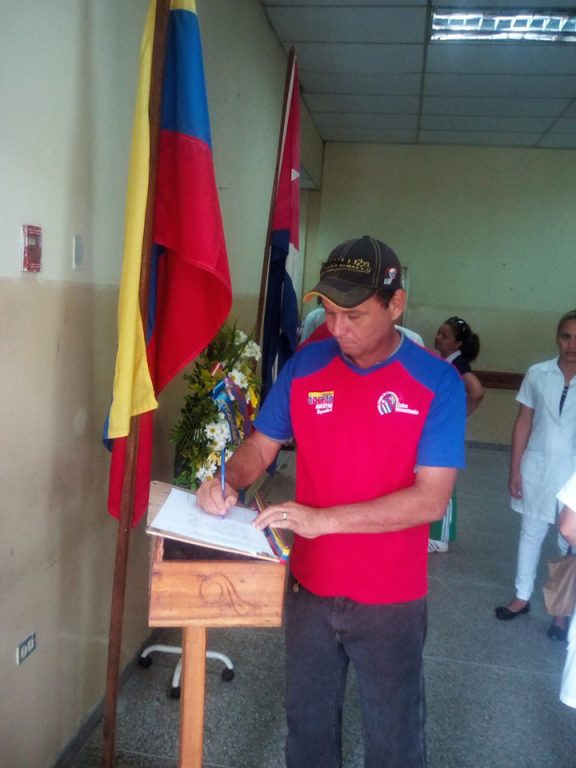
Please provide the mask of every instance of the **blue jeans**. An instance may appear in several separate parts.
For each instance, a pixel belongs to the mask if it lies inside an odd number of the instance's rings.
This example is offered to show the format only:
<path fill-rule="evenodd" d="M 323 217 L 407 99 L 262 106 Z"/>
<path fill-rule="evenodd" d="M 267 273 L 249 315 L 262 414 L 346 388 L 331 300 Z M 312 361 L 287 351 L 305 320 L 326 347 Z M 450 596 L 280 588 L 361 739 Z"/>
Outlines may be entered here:
<path fill-rule="evenodd" d="M 287 674 L 286 707 L 288 726 L 286 753 L 286 768 L 342 768 L 341 732 L 343 704 L 347 672 L 350 661 L 354 664 L 361 697 L 365 768 L 425 768 L 426 760 L 424 731 L 425 713 L 422 655 L 427 623 L 426 598 L 408 603 L 385 605 L 366 605 L 344 598 L 323 598 L 310 593 L 291 577 L 286 599 L 286 668 Z"/>

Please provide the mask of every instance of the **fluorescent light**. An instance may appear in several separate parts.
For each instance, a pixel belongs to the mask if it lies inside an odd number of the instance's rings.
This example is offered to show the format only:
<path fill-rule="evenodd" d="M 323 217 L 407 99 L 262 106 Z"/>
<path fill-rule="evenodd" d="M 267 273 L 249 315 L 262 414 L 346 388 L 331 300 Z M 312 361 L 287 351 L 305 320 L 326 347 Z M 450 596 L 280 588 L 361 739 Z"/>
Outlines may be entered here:
<path fill-rule="evenodd" d="M 438 7 L 433 11 L 431 39 L 443 41 L 450 40 L 519 40 L 557 42 L 576 42 L 576 13 L 572 10 L 557 10 L 550 12 L 538 10 L 477 9 L 473 11 L 465 12 L 460 9 Z"/>

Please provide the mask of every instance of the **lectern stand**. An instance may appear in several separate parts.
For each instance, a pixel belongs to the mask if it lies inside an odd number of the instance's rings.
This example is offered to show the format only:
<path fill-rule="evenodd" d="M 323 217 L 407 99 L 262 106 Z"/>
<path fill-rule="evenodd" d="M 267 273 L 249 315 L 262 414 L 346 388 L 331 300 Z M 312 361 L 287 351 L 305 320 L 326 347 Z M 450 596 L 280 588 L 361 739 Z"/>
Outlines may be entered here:
<path fill-rule="evenodd" d="M 179 768 L 202 768 L 205 679 L 206 629 L 210 627 L 238 627 L 281 626 L 283 601 L 287 568 L 284 564 L 229 554 L 190 545 L 180 545 L 175 555 L 169 552 L 168 540 L 154 535 L 152 539 L 152 559 L 150 573 L 149 606 L 149 626 L 154 627 L 181 627 L 183 631 L 180 717 Z M 148 520 L 152 520 L 166 499 L 172 487 L 168 483 L 152 482 Z"/>

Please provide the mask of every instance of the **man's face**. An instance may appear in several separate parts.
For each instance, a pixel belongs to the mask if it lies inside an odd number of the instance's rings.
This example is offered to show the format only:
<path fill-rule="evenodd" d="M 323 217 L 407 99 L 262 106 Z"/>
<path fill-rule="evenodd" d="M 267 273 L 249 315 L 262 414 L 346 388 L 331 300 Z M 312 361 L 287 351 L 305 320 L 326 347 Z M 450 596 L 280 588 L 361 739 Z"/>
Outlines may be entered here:
<path fill-rule="evenodd" d="M 361 367 L 368 367 L 387 357 L 393 350 L 396 338 L 394 324 L 401 314 L 405 303 L 405 291 L 397 290 L 391 299 L 388 307 L 384 307 L 379 298 L 374 296 L 351 310 L 336 306 L 325 299 L 322 300 L 326 313 L 327 328 L 337 341 L 342 352 Z"/>

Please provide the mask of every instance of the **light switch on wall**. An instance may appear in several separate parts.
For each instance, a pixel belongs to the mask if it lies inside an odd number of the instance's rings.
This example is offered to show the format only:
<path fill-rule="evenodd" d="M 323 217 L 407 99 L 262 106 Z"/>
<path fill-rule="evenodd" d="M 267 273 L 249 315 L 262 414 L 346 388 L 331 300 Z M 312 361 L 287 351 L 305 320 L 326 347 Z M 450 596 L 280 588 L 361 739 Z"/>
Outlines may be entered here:
<path fill-rule="evenodd" d="M 84 265 L 84 241 L 82 235 L 75 235 L 73 239 L 73 270 L 78 271 L 82 270 Z"/>

